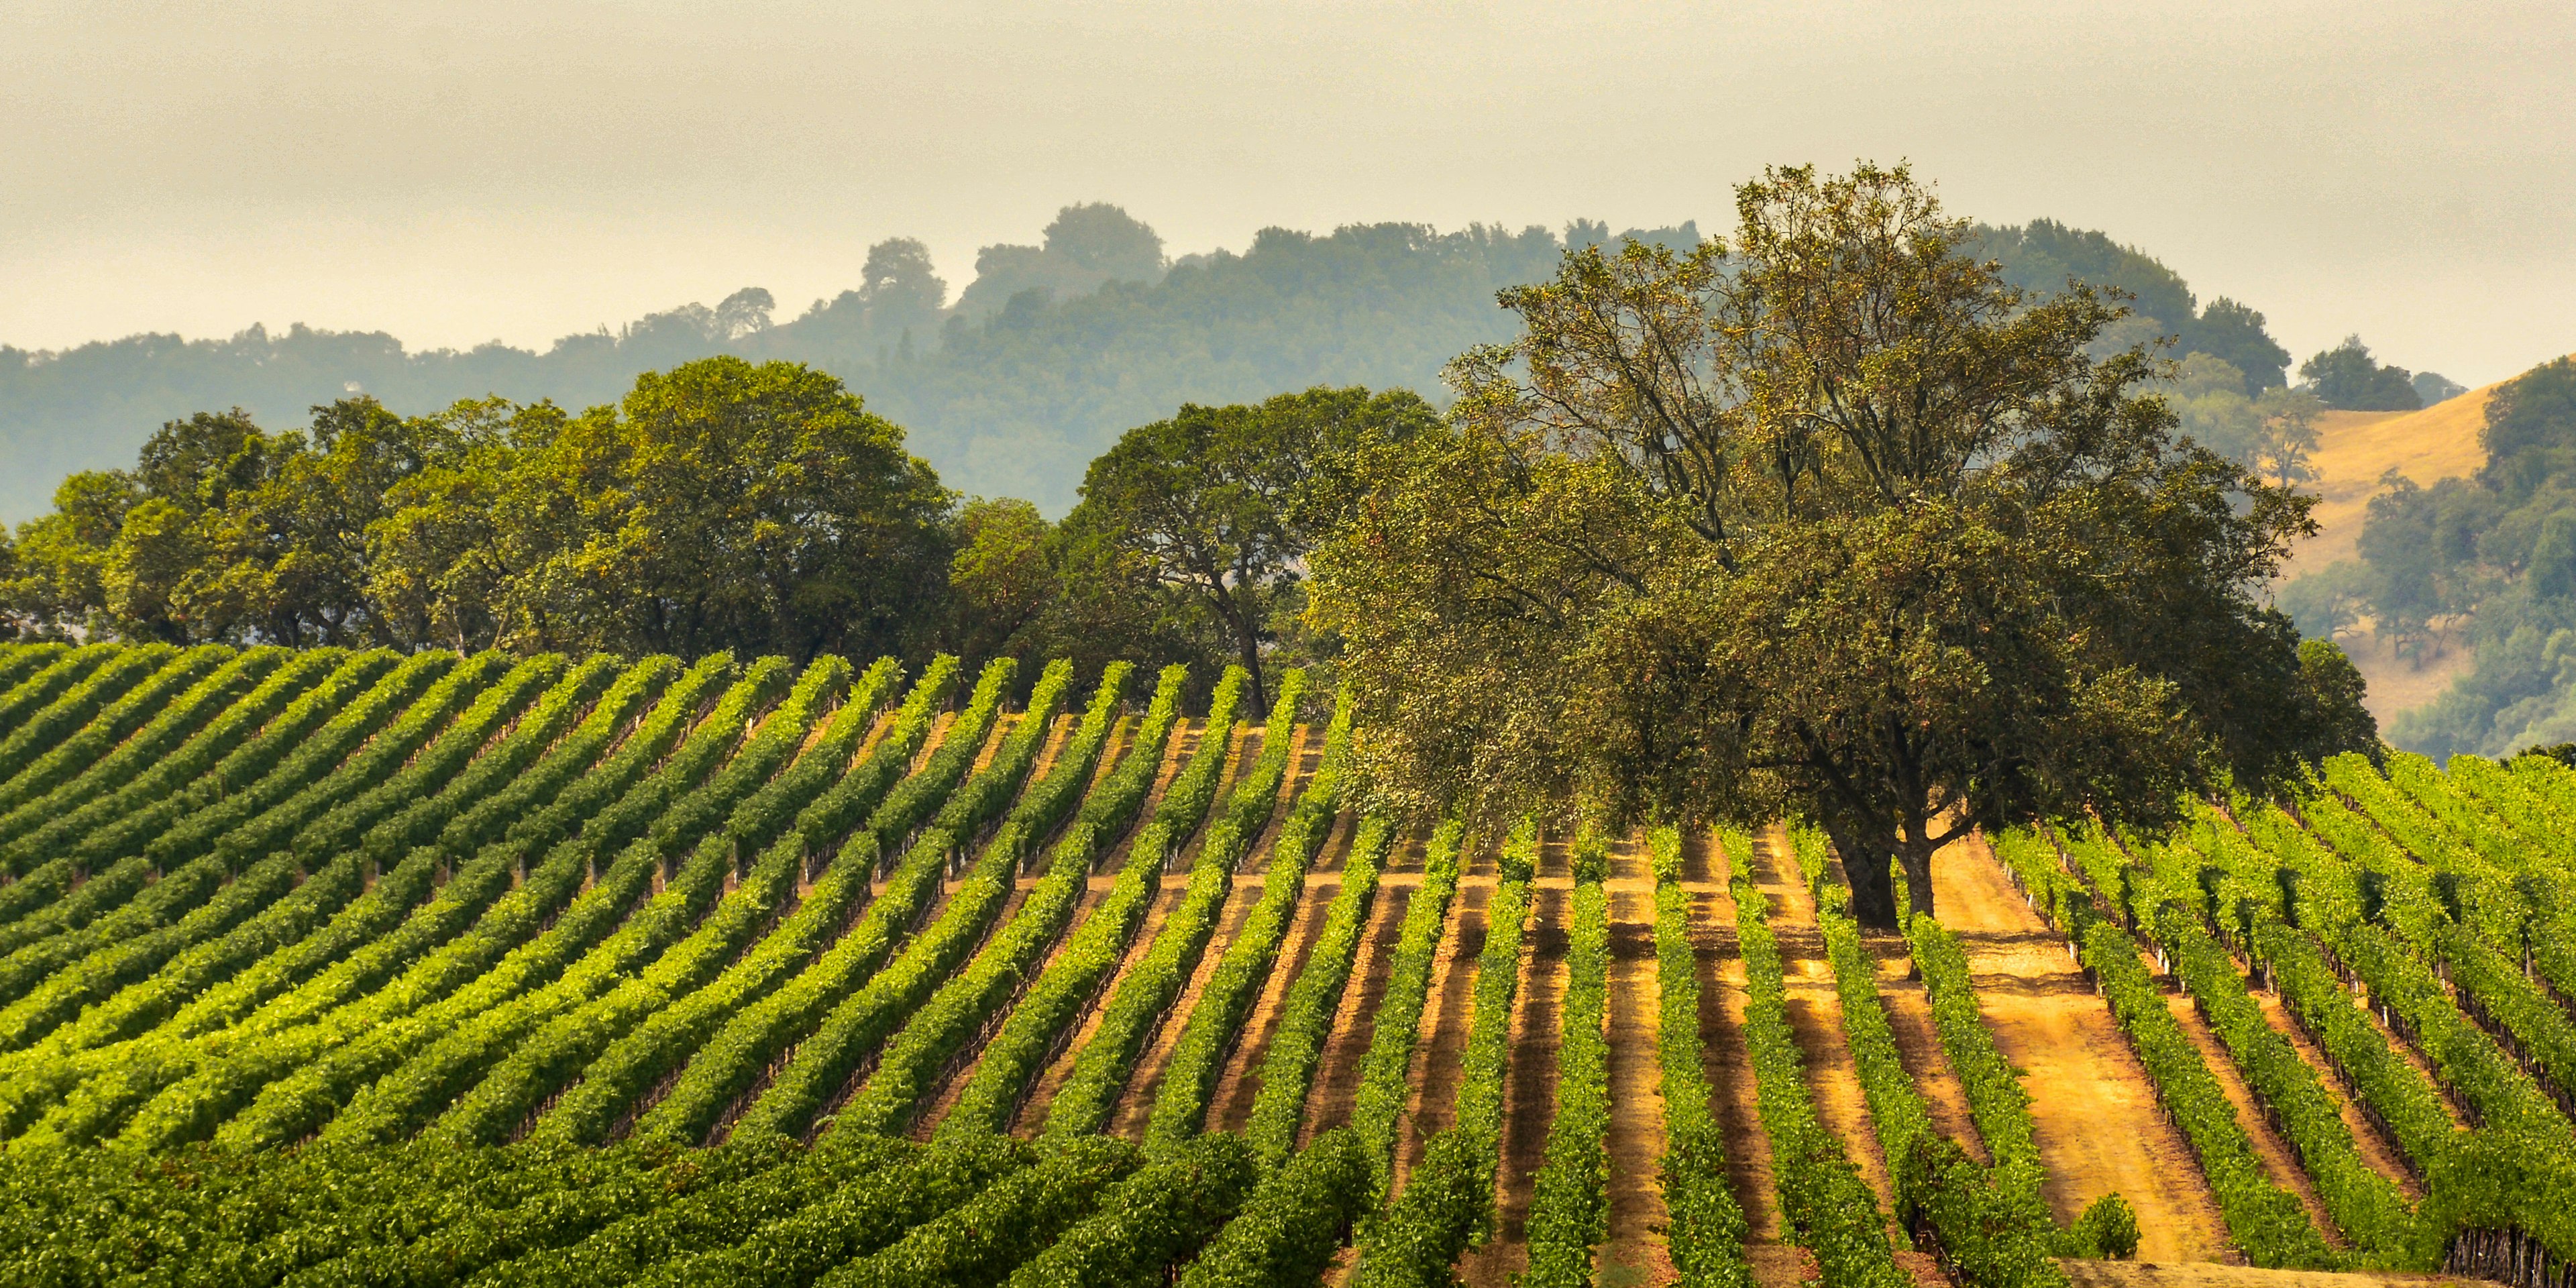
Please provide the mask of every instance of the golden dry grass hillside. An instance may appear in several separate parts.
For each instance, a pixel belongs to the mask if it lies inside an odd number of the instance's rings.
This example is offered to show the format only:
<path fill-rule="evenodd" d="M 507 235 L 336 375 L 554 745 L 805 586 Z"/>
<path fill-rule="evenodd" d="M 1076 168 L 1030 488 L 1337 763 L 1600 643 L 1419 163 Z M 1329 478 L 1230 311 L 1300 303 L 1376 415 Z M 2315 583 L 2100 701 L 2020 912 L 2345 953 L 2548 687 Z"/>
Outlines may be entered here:
<path fill-rule="evenodd" d="M 2486 460 L 2480 439 L 2486 405 L 2496 385 L 2489 385 L 2416 412 L 2326 411 L 2319 420 L 2320 445 L 2312 460 L 2317 476 L 2310 486 L 2321 498 L 2314 512 L 2321 531 L 2295 549 L 2283 572 L 2284 580 L 2355 556 L 2370 497 L 2379 489 L 2379 481 L 2392 467 L 2427 487 L 2440 478 L 2471 475 Z M 2466 647 L 2437 648 L 2432 656 L 2399 658 L 2385 643 L 2367 635 L 2342 642 L 2368 684 L 2368 706 L 2383 725 L 2399 713 L 2437 697 L 2474 660 Z"/>
<path fill-rule="evenodd" d="M 2320 569 L 2337 560 L 2354 557 L 2367 503 L 2385 472 L 2394 467 L 2423 486 L 2445 477 L 2470 475 L 2485 462 L 2480 440 L 2486 404 L 2496 386 L 2490 385 L 2415 412 L 2325 412 L 2319 420 L 2321 443 L 2312 460 L 2318 476 L 2311 486 L 2322 498 L 2315 512 L 2321 531 L 2295 551 L 2285 576 Z"/>

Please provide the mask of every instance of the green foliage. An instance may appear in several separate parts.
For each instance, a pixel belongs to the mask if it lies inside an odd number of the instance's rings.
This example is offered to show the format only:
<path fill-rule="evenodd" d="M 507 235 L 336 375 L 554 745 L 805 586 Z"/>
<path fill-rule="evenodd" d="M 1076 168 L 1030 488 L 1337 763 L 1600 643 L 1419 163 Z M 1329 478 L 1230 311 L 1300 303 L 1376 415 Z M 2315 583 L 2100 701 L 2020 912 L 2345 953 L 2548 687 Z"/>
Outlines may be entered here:
<path fill-rule="evenodd" d="M 2406 411 L 2419 409 L 2424 403 L 2414 387 L 2413 374 L 2403 368 L 2379 365 L 2357 335 L 2350 335 L 2338 347 L 2315 354 L 2301 365 L 2300 374 L 2327 406 L 2342 410 L 2373 411 Z"/>
<path fill-rule="evenodd" d="M 318 408 L 311 433 L 265 433 L 241 411 L 171 422 L 150 438 L 135 468 L 68 480 L 55 512 L 24 525 L 13 576 L 0 580 L 0 608 L 34 632 L 94 631 L 129 639 L 244 640 L 474 649 L 882 651 L 926 640 L 943 605 L 950 497 L 892 424 L 868 413 L 837 379 L 799 364 L 713 357 L 638 376 L 621 400 L 572 417 L 550 403 L 462 402 L 439 414 L 402 418 L 363 396 Z"/>
<path fill-rule="evenodd" d="M 445 1023 L 397 1065 L 356 1093 L 317 1138 L 347 1143 L 398 1139 L 437 1122 L 450 1138 L 494 1140 L 517 1124 L 515 1110 L 565 1057 L 564 1044 L 586 1047 L 620 1031 L 611 1020 L 598 1038 L 577 1020 L 568 1034 L 562 1021 L 576 1015 L 632 977 L 652 988 L 729 956 L 765 912 L 745 907 L 793 874 L 770 869 L 768 882 L 747 882 L 725 898 L 725 879 L 736 867 L 733 838 L 718 831 L 727 818 L 764 805 L 752 794 L 806 742 L 815 715 L 848 681 L 848 665 L 835 657 L 814 664 L 764 721 L 745 716 L 740 746 L 700 782 L 671 798 L 666 810 L 633 846 L 656 871 L 678 860 L 659 890 L 552 980 L 507 986 L 487 976 L 427 1017 Z M 767 699 L 793 671 L 778 658 L 755 663 L 745 683 Z M 784 825 L 788 810 L 774 807 L 774 825 Z"/>
<path fill-rule="evenodd" d="M 1607 897 L 1602 886 L 1607 857 L 1597 840 L 1577 839 L 1577 878 L 1568 918 L 1567 984 L 1561 1002 L 1556 1094 L 1542 1168 L 1538 1171 L 1525 1227 L 1529 1267 L 1520 1282 L 1535 1288 L 1564 1288 L 1591 1284 L 1594 1250 L 1607 1238 L 1609 1221 L 1609 1162 L 1607 1142 L 1611 1113 L 1608 1067 L 1607 1018 L 1609 949 Z M 1581 856 L 1598 855 L 1589 865 Z"/>
<path fill-rule="evenodd" d="M 1324 923 L 1307 950 L 1306 964 L 1284 995 L 1258 1075 L 1259 1087 L 1244 1134 L 1266 1170 L 1283 1166 L 1293 1153 L 1312 1082 L 1358 956 L 1377 889 L 1381 866 L 1396 835 L 1393 823 L 1373 815 L 1362 822 L 1341 871 L 1340 886 L 1326 912 Z"/>
<path fill-rule="evenodd" d="M 797 979 L 788 988 L 809 995 L 828 983 L 859 984 L 821 1014 L 819 1026 L 798 1043 L 794 1055 L 736 1125 L 737 1134 L 802 1136 L 849 1078 L 979 940 L 1009 891 L 1009 879 L 1037 839 L 1026 822 L 1005 824 L 974 873 L 933 923 L 895 951 L 897 940 L 936 894 L 951 855 L 968 845 L 984 824 L 1008 805 L 1045 743 L 1053 715 L 1071 683 L 1070 667 L 1051 664 L 1032 691 L 1028 713 L 982 770 L 958 786 L 993 724 L 1012 668 L 1006 658 L 988 665 L 970 708 L 955 721 L 939 751 L 880 806 L 868 827 L 881 845 L 892 845 L 910 831 L 903 821 L 936 810 L 930 826 L 913 842 L 862 923 L 838 944 L 821 977 Z M 794 1008 L 822 1007 L 817 996 Z"/>
<path fill-rule="evenodd" d="M 1150 1154 L 1163 1154 L 1201 1133 L 1217 1085 L 1292 927 L 1308 868 L 1334 829 L 1348 772 L 1349 716 L 1343 709 L 1328 728 L 1318 765 L 1276 835 L 1260 895 L 1216 964 L 1200 986 L 1181 1033 L 1164 1062 L 1160 1088 L 1142 1141 Z M 1374 895 L 1374 862 L 1357 872 L 1361 900 Z M 1272 741 L 1286 743 L 1287 725 L 1273 722 L 1265 732 L 1265 753 Z M 1354 943 L 1364 903 L 1347 910 L 1343 920 Z M 1294 711 L 1293 686 L 1283 684 L 1281 711 Z"/>
<path fill-rule="evenodd" d="M 1451 424 L 1362 456 L 1371 502 L 1315 553 L 1314 623 L 1343 637 L 1342 670 L 1369 731 L 1367 770 L 1402 804 L 1506 816 L 1570 795 L 1622 825 L 1640 817 L 1817 820 L 1855 860 L 1855 910 L 1867 925 L 1898 928 L 1884 861 L 1901 859 L 1913 907 L 1932 912 L 1931 854 L 1963 830 L 2037 819 L 2170 823 L 2176 798 L 2230 779 L 2251 789 L 2283 781 L 2331 743 L 2301 689 L 2294 631 L 2259 598 L 2312 503 L 2174 438 L 2172 411 L 2143 387 L 2159 368 L 2143 348 L 2090 352 L 2122 312 L 2091 289 L 2030 298 L 1971 254 L 1972 234 L 1904 170 L 1863 166 L 1841 177 L 1783 168 L 1741 188 L 1737 237 L 1683 254 L 1641 245 L 1569 255 L 1554 280 L 1504 294 L 1525 334 L 1461 357 Z"/>
<path fill-rule="evenodd" d="M 1351 1127 L 1367 1159 L 1370 1172 L 1369 1203 L 1371 1207 L 1387 1193 L 1403 1115 L 1408 1101 L 1410 1064 L 1433 979 L 1437 952 L 1445 933 L 1447 914 L 1458 884 L 1463 826 L 1453 819 L 1438 826 L 1425 846 L 1423 878 L 1408 902 L 1377 1011 L 1352 1110 Z"/>
<path fill-rule="evenodd" d="M 1149 1159 L 1146 1165 L 1105 1192 L 1097 1209 L 1021 1265 L 1005 1282 L 1015 1288 L 1079 1285 L 1101 1288 L 1155 1288 L 1172 1283 L 1176 1271 L 1233 1216 L 1262 1173 L 1253 1152 L 1240 1136 L 1221 1133 L 1199 1136 Z"/>
<path fill-rule="evenodd" d="M 1289 762 L 1290 732 L 1305 678 L 1302 671 L 1283 676 L 1280 694 L 1269 715 L 1258 760 L 1238 774 L 1221 816 L 1202 842 L 1180 902 L 1166 918 L 1149 950 L 1120 980 L 1048 1110 L 1043 1132 L 1053 1141 L 1101 1131 L 1132 1074 L 1135 1062 L 1153 1039 L 1204 953 L 1231 885 L 1231 874 L 1274 814 Z M 1226 747 L 1202 734 L 1200 760 Z M 1190 1135 L 1176 1112 L 1169 1131 Z M 1214 792 L 1214 770 L 1200 789 Z"/>
<path fill-rule="evenodd" d="M 1336 1252 L 1348 1239 L 1372 1195 L 1370 1160 L 1358 1135 L 1346 1127 L 1319 1134 L 1307 1148 L 1261 1178 L 1239 1210 L 1180 1274 L 1181 1288 L 1303 1288 L 1320 1283 Z"/>
<path fill-rule="evenodd" d="M 184 652 L 164 646 L 119 650 L 43 708 L 0 718 L 10 732 L 0 743 L 0 809 L 18 805 L 68 775 L 78 764 L 64 756 L 74 748 L 61 745 L 77 733 L 86 741 L 85 756 L 93 756 L 110 747 L 165 698 L 169 688 L 193 681 L 232 655 L 230 648 L 201 648 Z M 113 702 L 116 710 L 104 720 L 96 719 Z"/>
<path fill-rule="evenodd" d="M 1351 1283 L 1357 1288 L 1443 1288 L 1455 1282 L 1451 1267 L 1466 1250 L 1490 1238 L 1506 1076 L 1511 1052 L 1511 1015 L 1517 992 L 1520 959 L 1533 904 L 1527 877 L 1505 877 L 1486 906 L 1487 934 L 1479 955 L 1471 1017 L 1452 1126 L 1432 1137 L 1404 1186 L 1364 1233 Z"/>
<path fill-rule="evenodd" d="M 2069 1255 L 2088 1258 L 2125 1260 L 2135 1256 L 2140 1236 L 2134 1209 L 2118 1193 L 2108 1193 L 2089 1204 L 2069 1230 Z"/>
<path fill-rule="evenodd" d="M 2138 921 L 2167 955 L 2181 981 L 2316 1186 L 2328 1214 L 2359 1251 L 2379 1258 L 2402 1259 L 2415 1234 L 2411 1215 L 2399 1189 L 2362 1159 L 2335 1097 L 2286 1037 L 2274 1029 L 2255 1003 L 2231 956 L 2212 934 L 2188 896 L 2202 889 L 2201 854 L 2183 847 L 2164 847 L 2156 853 L 2154 881 L 2131 880 L 2132 898 Z"/>
<path fill-rule="evenodd" d="M 1891 1169 L 1899 1220 L 1927 1240 L 1955 1281 L 1984 1288 L 2062 1288 L 2067 1280 L 2050 1259 L 2057 1233 L 2033 1177 L 2019 1166 L 1988 1174 L 1958 1144 L 1938 1134 L 1912 1075 L 1905 1068 L 1878 992 L 1877 962 L 1864 951 L 1855 921 L 1839 912 L 1819 909 L 1818 917 L 1841 1005 L 1844 1030 L 1882 1152 Z"/>
<path fill-rule="evenodd" d="M 2133 343 L 2132 337 L 2172 337 L 2177 356 L 2204 355 L 2236 369 L 2245 397 L 2285 384 L 2290 355 L 2268 336 L 2264 315 L 2222 296 L 2201 308 L 2185 281 L 2162 263 L 2097 231 L 2074 229 L 2045 218 L 2021 227 L 1975 227 L 1972 253 L 1997 262 L 2005 282 L 2036 295 L 2067 289 L 2071 280 L 2125 294 L 2137 314 L 2125 323 L 2120 344 Z"/>
<path fill-rule="evenodd" d="M 2297 1198 L 2271 1181 L 2222 1087 L 2165 1003 L 2164 995 L 2125 929 L 2115 921 L 2081 916 L 2059 923 L 2080 943 L 2082 964 L 2093 973 L 2115 1016 L 2146 1069 L 2162 1104 L 2191 1147 L 2213 1191 L 2231 1235 L 2254 1264 L 2267 1267 L 2318 1268 L 2333 1265 L 2336 1259 Z M 2127 887 L 2121 858 L 2111 841 L 2094 835 L 2070 841 L 2070 854 L 2098 887 L 2118 891 Z M 2047 842 L 2043 840 L 2021 851 L 2017 866 L 2031 885 L 2051 884 L 2045 873 L 2034 873 Z M 2060 908 L 2086 897 L 2061 872 Z"/>
<path fill-rule="evenodd" d="M 1152 735 L 1083 807 L 1082 814 L 1057 845 L 1040 882 L 967 964 L 924 1001 L 887 1045 L 874 1070 L 832 1122 L 831 1131 L 891 1135 L 914 1122 L 952 1064 L 995 1014 L 1011 1000 L 1022 980 L 1062 930 L 1086 888 L 1095 859 L 1133 824 L 1160 761 L 1159 751 L 1174 714 L 1181 673 L 1167 672 L 1148 723 Z M 1095 693 L 1091 709 L 1045 778 L 1030 791 L 990 842 L 978 870 L 989 867 L 997 891 L 1057 827 L 1092 783 L 1128 667 L 1114 662 Z M 963 888 L 951 895 L 952 907 L 975 897 Z"/>
<path fill-rule="evenodd" d="M 1431 407 L 1412 393 L 1320 388 L 1246 405 L 1215 407 L 1185 404 L 1174 417 L 1131 429 L 1087 468 L 1080 503 L 1060 530 L 1068 593 L 1084 605 L 1128 604 L 1124 627 L 1089 621 L 1084 626 L 1139 637 L 1178 630 L 1252 673 L 1254 704 L 1267 705 L 1262 655 L 1303 603 L 1300 579 L 1309 552 L 1347 515 L 1360 487 L 1341 467 L 1364 443 L 1401 443 L 1437 423 Z"/>
<path fill-rule="evenodd" d="M 405 963 L 398 976 L 367 992 L 365 976 L 344 976 L 293 1000 L 255 1027 L 256 1041 L 233 1041 L 139 1108 L 119 1139 L 159 1148 L 219 1133 L 228 1144 L 245 1145 L 303 1138 L 331 1119 L 350 1098 L 458 1023 L 552 977 L 615 930 L 658 867 L 660 850 L 633 843 L 653 828 L 664 806 L 698 783 L 738 744 L 752 714 L 784 685 L 787 667 L 766 664 L 727 690 L 711 711 L 701 711 L 707 689 L 731 673 L 730 658 L 719 655 L 693 669 L 607 764 L 558 796 L 522 843 L 553 845 L 516 891 L 485 908 L 470 930 Z M 445 916 L 422 930 L 456 934 Z M 471 902 L 443 909 L 450 917 L 475 911 Z"/>
<path fill-rule="evenodd" d="M 955 1288 L 1004 1282 L 1018 1266 L 1092 1211 L 1112 1188 L 1135 1171 L 1140 1160 L 1135 1146 L 1114 1137 L 1089 1136 L 1059 1143 L 1036 1162 L 1004 1176 L 970 1201 L 916 1227 L 878 1252 L 849 1262 L 814 1282 L 834 1288 L 883 1285 L 887 1288 Z"/>
<path fill-rule="evenodd" d="M 680 668 L 662 657 L 629 667 L 568 736 L 545 716 L 545 704 L 477 763 L 516 766 L 531 749 L 544 755 L 508 781 L 469 770 L 435 800 L 462 812 L 442 829 L 440 844 L 416 848 L 318 932 L 273 952 L 211 988 L 210 981 L 284 926 L 252 924 L 173 962 L 146 984 L 127 989 L 37 1045 L 15 1066 L 6 1104 L 0 1104 L 0 1131 L 68 1092 L 70 1097 L 41 1124 L 39 1133 L 84 1142 L 118 1126 L 137 1101 L 184 1075 L 199 1053 L 199 1038 L 230 1029 L 232 1042 L 249 1044 L 356 991 L 380 983 L 391 970 L 453 934 L 506 889 L 518 856 L 505 846 L 484 847 L 508 823 L 540 824 L 573 775 L 599 768 L 600 754 Z M 695 712 L 696 698 L 684 696 L 661 720 L 636 731 L 637 750 L 658 753 L 681 716 Z M 567 863 L 555 878 L 533 871 L 528 899 L 577 875 Z M 585 666 L 547 701 L 587 684 Z M 452 864 L 452 876 L 433 890 L 433 877 Z M 473 790 L 493 792 L 474 802 Z"/>
<path fill-rule="evenodd" d="M 63 818 L 146 769 L 247 694 L 296 655 L 285 649 L 262 648 L 237 652 L 173 697 L 159 690 L 157 683 L 128 694 L 96 723 L 73 735 L 0 789 L 0 799 L 11 802 L 0 818 L 0 843 L 23 834 L 47 822 Z M 59 651 L 59 646 L 20 647 L 14 661 L 28 661 Z M 184 660 L 163 674 L 176 678 L 193 668 Z M 138 728 L 129 723 L 138 716 L 145 721 Z"/>
<path fill-rule="evenodd" d="M 1693 1288 L 1750 1288 L 1753 1279 L 1743 1251 L 1749 1227 L 1728 1180 L 1724 1134 L 1711 1108 L 1714 1091 L 1703 1065 L 1697 956 L 1690 938 L 1692 900 L 1680 884 L 1683 873 L 1680 835 L 1672 828 L 1660 828 L 1649 834 L 1650 856 L 1656 881 L 1656 947 L 1659 1000 L 1657 1043 L 1667 1147 L 1657 1166 L 1669 1220 L 1667 1239 L 1680 1282 Z"/>
<path fill-rule="evenodd" d="M 1145 915 L 1170 856 L 1194 834 L 1213 803 L 1245 675 L 1238 669 L 1221 679 L 1195 755 L 1167 787 L 1155 814 L 1130 846 L 1128 860 L 1105 897 L 1021 997 L 997 1035 L 984 1045 L 970 1079 L 939 1129 L 943 1137 L 961 1132 L 1000 1133 L 1010 1126 L 1039 1074 L 1114 972 Z M 1079 852 L 1087 880 L 1091 859 L 1111 846 L 1110 829 L 1137 807 L 1158 774 L 1178 713 L 1177 696 L 1185 674 L 1178 666 L 1166 669 L 1127 759 L 1093 799 L 1103 807 L 1095 818 L 1090 802 L 1075 826 L 1083 844 L 1070 834 L 1058 852 L 1064 867 Z"/>
<path fill-rule="evenodd" d="M 1966 954 L 1957 936 L 1928 915 L 1916 914 L 1909 922 L 1908 939 L 1912 960 L 1923 981 L 1932 1016 L 1945 1055 L 1960 1083 L 1978 1134 L 1994 1161 L 1997 1186 L 2017 1195 L 2036 1198 L 2045 1177 L 2029 1109 L 2030 1097 L 2015 1070 L 1997 1047 L 1978 1004 Z"/>
<path fill-rule="evenodd" d="M 1772 1150 L 1776 1192 L 1790 1235 L 1814 1254 L 1822 1274 L 1832 1283 L 1890 1288 L 1910 1281 L 1892 1260 L 1885 1212 L 1850 1160 L 1841 1139 L 1819 1121 L 1786 1011 L 1782 962 L 1768 919 L 1767 899 L 1751 881 L 1738 874 L 1731 883 L 1740 950 L 1747 972 L 1746 1040 L 1756 1084 L 1758 1113 Z"/>

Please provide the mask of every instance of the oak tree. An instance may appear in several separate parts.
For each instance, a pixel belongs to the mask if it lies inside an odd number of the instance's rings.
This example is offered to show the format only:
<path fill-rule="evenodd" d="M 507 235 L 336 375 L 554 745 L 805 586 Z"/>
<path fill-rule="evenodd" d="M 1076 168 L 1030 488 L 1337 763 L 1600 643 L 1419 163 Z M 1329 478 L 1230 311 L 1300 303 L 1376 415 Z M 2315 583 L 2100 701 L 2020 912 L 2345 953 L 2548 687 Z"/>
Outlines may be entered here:
<path fill-rule="evenodd" d="M 2290 539 L 2311 529 L 2307 501 L 2174 434 L 2175 417 L 2146 387 L 2163 365 L 2142 348 L 2096 358 L 2088 350 L 2123 309 L 2091 289 L 2028 298 L 1962 249 L 1969 232 L 1905 172 L 1864 165 L 1845 177 L 1779 169 L 1740 189 L 1738 235 L 1685 253 L 1647 244 L 1569 252 L 1555 280 L 1502 294 L 1524 332 L 1453 364 L 1459 402 L 1444 429 L 1366 450 L 1355 518 L 1315 554 L 1315 623 L 1340 633 L 1372 778 L 1400 803 L 1505 812 L 1562 802 L 1616 821 L 1805 818 L 1826 827 L 1845 859 L 1863 921 L 1894 926 L 1893 858 L 1917 910 L 1932 910 L 1931 857 L 1970 828 L 2084 819 L 2154 827 L 2172 820 L 2180 796 L 2228 781 L 2259 791 L 2352 733 L 2347 701 L 2322 704 L 2304 678 L 2294 629 L 2260 597 Z"/>

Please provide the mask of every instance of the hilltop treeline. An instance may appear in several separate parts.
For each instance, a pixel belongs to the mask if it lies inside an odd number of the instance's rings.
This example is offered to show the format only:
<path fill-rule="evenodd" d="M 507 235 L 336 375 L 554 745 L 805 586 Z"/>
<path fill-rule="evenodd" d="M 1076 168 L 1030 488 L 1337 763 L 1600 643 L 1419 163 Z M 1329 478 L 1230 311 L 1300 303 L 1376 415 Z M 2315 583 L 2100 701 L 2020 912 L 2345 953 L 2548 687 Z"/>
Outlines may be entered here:
<path fill-rule="evenodd" d="M 785 318 L 771 293 L 756 287 L 556 341 L 542 352 L 500 345 L 414 351 L 386 333 L 249 328 L 224 340 L 143 334 L 46 353 L 0 348 L 0 516 L 37 515 L 65 473 L 125 465 L 155 425 L 205 409 L 241 407 L 269 428 L 300 427 L 309 409 L 362 393 L 405 415 L 422 415 L 471 397 L 587 407 L 621 398 L 637 375 L 717 354 L 800 361 L 834 375 L 911 433 L 911 447 L 965 493 L 1027 497 L 1052 515 L 1070 508 L 1085 464 L 1125 431 L 1186 403 L 1246 402 L 1319 384 L 1437 390 L 1443 364 L 1472 345 L 1508 339 L 1513 323 L 1495 304 L 1497 290 L 1549 277 L 1568 248 L 1638 240 L 1685 250 L 1702 238 L 1695 224 L 1620 232 L 1583 220 L 1558 231 L 1477 226 L 1446 232 L 1415 224 L 1350 225 L 1323 235 L 1267 228 L 1244 250 L 1169 258 L 1156 231 L 1112 205 L 1068 206 L 1033 245 L 986 246 L 962 293 L 938 275 L 921 242 L 894 238 L 873 248 L 858 285 Z M 2288 360 L 2255 311 L 2222 297 L 2202 306 L 2181 278 L 2150 257 L 2101 235 L 2041 220 L 2022 228 L 1980 228 L 1975 252 L 2001 262 L 2007 282 L 2047 293 L 2072 276 L 2134 294 L 2136 313 L 2111 340 L 2176 337 L 2175 357 L 2202 352 L 2227 363 L 2244 398 L 2283 384 Z"/>

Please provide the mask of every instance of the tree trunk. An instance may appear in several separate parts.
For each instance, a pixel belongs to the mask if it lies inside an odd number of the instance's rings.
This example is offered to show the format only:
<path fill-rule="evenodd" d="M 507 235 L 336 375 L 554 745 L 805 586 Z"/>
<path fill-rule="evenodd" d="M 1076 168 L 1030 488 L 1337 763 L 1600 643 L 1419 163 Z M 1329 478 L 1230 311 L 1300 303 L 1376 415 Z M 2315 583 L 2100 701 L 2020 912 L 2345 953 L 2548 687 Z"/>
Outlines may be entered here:
<path fill-rule="evenodd" d="M 1266 720 L 1270 707 L 1259 656 L 1257 637 L 1247 630 L 1239 635 L 1240 660 L 1248 673 L 1252 701 L 1250 712 Z"/>
<path fill-rule="evenodd" d="M 1900 837 L 1896 850 L 1896 857 L 1904 875 L 1910 908 L 1913 913 L 1936 916 L 1931 871 L 1931 864 L 1935 847 L 1926 837 L 1929 827 L 1918 830 L 1914 837 Z"/>
<path fill-rule="evenodd" d="M 1826 831 L 1841 859 L 1852 890 L 1851 913 L 1864 929 L 1899 931 L 1890 865 L 1892 845 L 1870 833 L 1828 823 Z"/>

